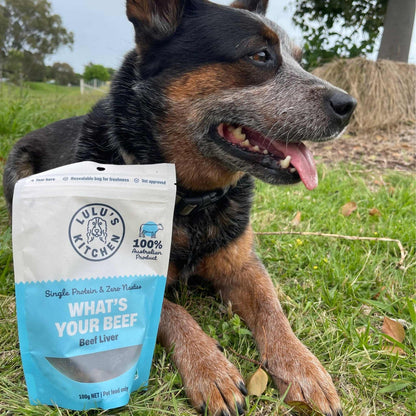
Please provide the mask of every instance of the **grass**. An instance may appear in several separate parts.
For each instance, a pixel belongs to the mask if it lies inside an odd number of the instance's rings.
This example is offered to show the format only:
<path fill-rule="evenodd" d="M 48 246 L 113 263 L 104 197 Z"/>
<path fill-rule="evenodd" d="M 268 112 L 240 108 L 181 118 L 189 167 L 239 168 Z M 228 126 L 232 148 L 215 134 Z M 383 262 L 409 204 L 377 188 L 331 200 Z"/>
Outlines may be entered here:
<path fill-rule="evenodd" d="M 291 235 L 257 236 L 257 249 L 275 283 L 285 310 L 296 334 L 319 358 L 333 377 L 341 397 L 345 415 L 363 416 L 378 415 L 416 415 L 414 357 L 416 346 L 415 279 L 416 275 L 415 244 L 416 194 L 415 175 L 395 172 L 371 172 L 360 166 L 342 164 L 330 168 L 321 164 L 319 168 L 320 186 L 313 192 L 306 191 L 302 185 L 287 187 L 272 187 L 259 182 L 252 217 L 255 231 L 305 231 L 400 239 L 408 253 L 402 269 L 396 268 L 401 255 L 396 244 L 379 241 L 348 241 L 315 236 Z M 1 190 L 0 195 L 0 415 L 194 415 L 182 388 L 179 374 L 171 362 L 169 354 L 157 345 L 148 391 L 133 393 L 128 406 L 108 411 L 75 412 L 46 406 L 29 406 L 19 353 L 15 313 L 11 234 Z M 23 91 L 4 86 L 0 93 L 0 174 L 9 150 L 17 138 L 31 130 L 61 118 L 82 114 L 97 100 L 98 96 L 80 96 L 76 89 L 33 84 Z M 237 356 L 235 352 L 255 360 L 259 358 L 250 332 L 236 315 L 232 314 L 208 288 L 198 286 L 170 294 L 177 302 L 187 307 L 206 332 L 218 340 L 224 346 L 226 355 L 246 377 L 256 370 L 256 364 Z M 262 397 L 247 399 L 248 415 L 284 415 L 289 409 L 282 402 L 270 382 Z M 382 347 L 387 341 L 381 331 L 383 316 L 406 321 L 406 338 L 399 345 L 407 355 L 403 356 L 385 354 Z M 348 218 L 339 213 L 342 206 L 349 201 L 357 202 L 357 210 Z M 296 226 L 291 223 L 297 212 L 301 212 L 301 222 Z M 371 216 L 368 211 L 377 207 L 382 216 Z"/>

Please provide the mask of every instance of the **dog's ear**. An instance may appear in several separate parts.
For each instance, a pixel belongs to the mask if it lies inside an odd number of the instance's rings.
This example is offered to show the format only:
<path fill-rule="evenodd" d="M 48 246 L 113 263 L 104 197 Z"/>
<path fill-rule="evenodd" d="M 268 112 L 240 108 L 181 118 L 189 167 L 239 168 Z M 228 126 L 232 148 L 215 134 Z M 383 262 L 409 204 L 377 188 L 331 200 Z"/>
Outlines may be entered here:
<path fill-rule="evenodd" d="M 177 28 L 182 16 L 185 0 L 127 0 L 126 5 L 127 18 L 133 23 L 136 34 L 136 41 L 138 45 L 152 43 L 152 42 L 165 39 L 173 34 Z"/>
<path fill-rule="evenodd" d="M 267 10 L 268 2 L 268 0 L 235 0 L 231 5 L 231 7 L 248 10 L 260 14 L 265 15 Z"/>

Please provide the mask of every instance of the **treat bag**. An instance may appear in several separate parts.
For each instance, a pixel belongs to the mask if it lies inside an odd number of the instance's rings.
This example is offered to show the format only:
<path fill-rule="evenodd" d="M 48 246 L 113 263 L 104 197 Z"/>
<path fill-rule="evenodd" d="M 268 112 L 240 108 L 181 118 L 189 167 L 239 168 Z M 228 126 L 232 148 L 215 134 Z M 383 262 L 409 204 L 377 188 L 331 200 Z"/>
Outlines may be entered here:
<path fill-rule="evenodd" d="M 48 404 L 76 410 L 100 407 L 106 409 L 118 407 L 126 404 L 132 391 L 147 385 L 161 311 L 169 259 L 176 188 L 174 165 L 168 164 L 119 166 L 82 162 L 51 170 L 22 179 L 16 184 L 13 205 L 13 245 L 18 326 L 22 361 L 31 404 Z"/>

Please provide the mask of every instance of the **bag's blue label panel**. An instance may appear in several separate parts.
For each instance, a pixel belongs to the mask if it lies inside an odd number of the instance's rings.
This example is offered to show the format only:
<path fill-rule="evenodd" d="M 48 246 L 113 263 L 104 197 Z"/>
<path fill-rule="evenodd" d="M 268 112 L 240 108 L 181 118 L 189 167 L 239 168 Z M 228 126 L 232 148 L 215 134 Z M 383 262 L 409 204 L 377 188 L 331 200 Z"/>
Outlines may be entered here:
<path fill-rule="evenodd" d="M 111 408 L 121 406 L 128 402 L 130 392 L 147 383 L 158 327 L 166 276 L 129 276 L 110 278 L 16 284 L 16 296 L 22 357 L 31 403 L 47 403 L 78 410 L 94 407 Z"/>

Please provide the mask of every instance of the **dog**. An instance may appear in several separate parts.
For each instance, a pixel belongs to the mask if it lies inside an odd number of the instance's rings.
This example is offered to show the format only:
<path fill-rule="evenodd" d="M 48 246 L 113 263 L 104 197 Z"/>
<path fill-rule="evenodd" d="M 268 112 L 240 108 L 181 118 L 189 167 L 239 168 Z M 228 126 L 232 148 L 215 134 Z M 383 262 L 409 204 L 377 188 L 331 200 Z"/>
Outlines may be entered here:
<path fill-rule="evenodd" d="M 302 141 L 322 142 L 337 137 L 347 126 L 357 102 L 347 93 L 304 71 L 300 65 L 302 54 L 280 27 L 266 18 L 267 0 L 236 0 L 228 7 L 204 0 L 126 0 L 127 17 L 135 28 L 135 49 L 128 54 L 113 80 L 108 96 L 98 102 L 89 114 L 60 121 L 28 134 L 14 146 L 5 168 L 4 188 L 8 206 L 11 211 L 14 184 L 20 178 L 66 164 L 85 160 L 114 164 L 148 164 L 168 162 L 176 165 L 178 187 L 168 279 L 168 286 L 197 274 L 212 285 L 226 303 L 231 303 L 234 312 L 241 316 L 253 333 L 263 361 L 280 393 L 288 403 L 303 403 L 327 416 L 342 416 L 340 401 L 331 378 L 315 356 L 296 338 L 280 305 L 271 280 L 253 249 L 253 233 L 249 219 L 255 178 L 276 185 L 303 182 L 307 189 L 315 189 L 318 180 L 312 154 Z M 217 342 L 206 334 L 184 308 L 166 299 L 163 304 L 158 339 L 164 347 L 173 351 L 172 358 L 180 373 L 189 400 L 197 410 L 215 415 L 243 414 L 246 391 L 242 376 L 222 353 Z"/>

